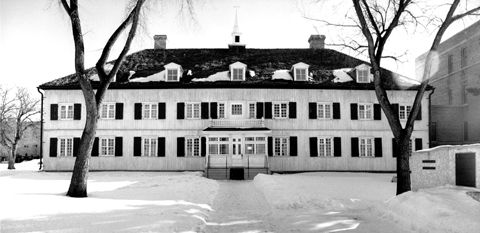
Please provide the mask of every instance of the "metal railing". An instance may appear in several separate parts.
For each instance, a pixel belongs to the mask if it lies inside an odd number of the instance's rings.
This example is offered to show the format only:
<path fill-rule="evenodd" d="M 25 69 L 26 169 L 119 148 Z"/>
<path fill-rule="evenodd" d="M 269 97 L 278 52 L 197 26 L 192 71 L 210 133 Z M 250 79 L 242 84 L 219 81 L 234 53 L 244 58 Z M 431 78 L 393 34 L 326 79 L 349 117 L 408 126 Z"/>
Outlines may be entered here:
<path fill-rule="evenodd" d="M 210 127 L 221 128 L 228 128 L 232 127 L 237 128 L 250 128 L 261 127 L 265 127 L 265 122 L 263 118 L 261 119 L 211 119 L 210 122 Z"/>

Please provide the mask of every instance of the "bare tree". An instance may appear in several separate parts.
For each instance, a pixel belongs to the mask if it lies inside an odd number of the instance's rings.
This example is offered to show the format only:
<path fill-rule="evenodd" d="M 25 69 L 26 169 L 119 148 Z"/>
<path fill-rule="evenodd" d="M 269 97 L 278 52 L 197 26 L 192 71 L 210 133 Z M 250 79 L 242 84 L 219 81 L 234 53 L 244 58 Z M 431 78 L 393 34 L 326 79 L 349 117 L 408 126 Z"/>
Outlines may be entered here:
<path fill-rule="evenodd" d="M 9 91 L 0 89 L 0 144 L 8 148 L 10 153 L 8 164 L 8 169 L 15 169 L 16 150 L 18 144 L 22 138 L 25 131 L 30 127 L 34 126 L 31 118 L 35 115 L 39 113 L 38 106 L 39 101 L 32 98 L 26 89 L 22 88 L 18 88 L 14 98 L 9 99 Z"/>
<path fill-rule="evenodd" d="M 82 134 L 69 188 L 67 195 L 73 197 L 87 197 L 87 184 L 89 165 L 89 161 L 97 127 L 97 123 L 99 116 L 99 110 L 106 91 L 118 72 L 130 48 L 132 42 L 136 34 L 142 7 L 146 0 L 136 0 L 130 12 L 126 18 L 117 28 L 109 38 L 95 67 L 101 82 L 95 92 L 85 70 L 84 61 L 84 42 L 78 6 L 78 0 L 70 0 L 69 3 L 65 0 L 60 0 L 65 11 L 70 18 L 75 49 L 75 68 L 77 81 L 80 85 L 84 98 L 86 106 L 86 123 Z M 116 59 L 111 70 L 107 72 L 105 65 L 112 49 L 119 37 L 130 25 L 128 35 L 121 52 Z"/>

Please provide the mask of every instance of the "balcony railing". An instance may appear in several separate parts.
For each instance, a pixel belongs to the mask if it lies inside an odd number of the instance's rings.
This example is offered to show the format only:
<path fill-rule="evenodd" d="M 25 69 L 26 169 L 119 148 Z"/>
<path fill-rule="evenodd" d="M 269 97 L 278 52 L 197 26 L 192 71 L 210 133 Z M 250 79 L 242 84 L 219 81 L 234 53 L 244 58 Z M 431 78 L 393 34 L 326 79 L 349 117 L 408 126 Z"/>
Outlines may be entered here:
<path fill-rule="evenodd" d="M 219 128 L 258 128 L 265 127 L 264 119 L 260 119 L 211 119 L 210 122 L 210 127 Z"/>

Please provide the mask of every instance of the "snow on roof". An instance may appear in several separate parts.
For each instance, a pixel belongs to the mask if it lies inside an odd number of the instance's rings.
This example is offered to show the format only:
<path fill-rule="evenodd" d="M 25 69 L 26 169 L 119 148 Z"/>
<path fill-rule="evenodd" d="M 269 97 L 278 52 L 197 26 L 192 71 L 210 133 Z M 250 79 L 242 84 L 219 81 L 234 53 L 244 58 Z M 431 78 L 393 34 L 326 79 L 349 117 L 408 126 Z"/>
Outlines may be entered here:
<path fill-rule="evenodd" d="M 289 71 L 290 70 L 277 70 L 273 73 L 272 78 L 272 80 L 293 80 L 293 79 L 290 74 Z"/>
<path fill-rule="evenodd" d="M 291 66 L 294 68 L 298 67 L 302 67 L 303 69 L 303 67 L 308 68 L 310 65 L 307 64 L 302 62 L 298 62 L 300 63 L 297 63 Z"/>
<path fill-rule="evenodd" d="M 251 77 L 254 77 L 256 73 L 254 72 L 256 71 L 250 70 L 249 69 L 249 73 Z"/>
<path fill-rule="evenodd" d="M 161 81 L 165 81 L 165 70 L 162 71 L 157 73 L 156 73 L 152 75 L 146 77 L 142 77 L 129 80 L 129 82 L 144 82 Z"/>
<path fill-rule="evenodd" d="M 332 71 L 332 72 L 335 77 L 332 81 L 335 83 L 340 83 L 352 81 L 354 79 L 347 73 L 349 72 L 353 69 L 351 68 L 340 68 L 342 69 L 337 69 Z"/>
<path fill-rule="evenodd" d="M 192 82 L 207 82 L 224 81 L 230 81 L 229 71 L 221 71 L 223 72 L 218 72 L 206 78 L 194 79 L 192 79 Z"/>
<path fill-rule="evenodd" d="M 163 66 L 166 68 L 177 68 L 181 67 L 181 65 L 171 62 Z"/>
<path fill-rule="evenodd" d="M 396 74 L 392 74 L 393 78 L 394 77 L 393 81 L 394 81 L 396 85 L 402 88 L 408 88 L 414 86 L 420 85 L 420 82 L 416 80 L 408 78 L 404 76 Z"/>
<path fill-rule="evenodd" d="M 240 67 L 246 67 L 247 65 L 241 62 L 237 62 L 230 64 L 230 68 L 233 67 L 237 67 L 235 68 Z"/>

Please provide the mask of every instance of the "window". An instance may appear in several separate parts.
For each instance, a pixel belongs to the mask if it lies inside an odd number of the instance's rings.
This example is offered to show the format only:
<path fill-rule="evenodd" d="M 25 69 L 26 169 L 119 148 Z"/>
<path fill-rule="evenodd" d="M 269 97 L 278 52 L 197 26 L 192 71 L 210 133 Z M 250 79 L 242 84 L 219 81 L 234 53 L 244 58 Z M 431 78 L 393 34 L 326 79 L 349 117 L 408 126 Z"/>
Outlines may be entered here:
<path fill-rule="evenodd" d="M 357 69 L 357 82 L 360 83 L 368 83 L 370 82 L 369 77 L 369 73 L 370 69 L 368 68 L 364 68 L 360 69 Z"/>
<path fill-rule="evenodd" d="M 399 116 L 400 120 L 407 120 L 412 108 L 411 106 L 403 105 L 399 105 Z"/>
<path fill-rule="evenodd" d="M 360 120 L 365 120 L 372 119 L 372 104 L 358 104 L 358 116 Z"/>
<path fill-rule="evenodd" d="M 227 137 L 210 137 L 208 140 L 208 148 L 209 152 L 207 152 L 211 155 L 227 155 L 229 152 L 228 147 L 229 149 L 229 138 Z"/>
<path fill-rule="evenodd" d="M 246 137 L 245 140 L 245 153 L 248 154 L 255 154 L 264 155 L 266 152 L 266 142 L 265 137 Z"/>
<path fill-rule="evenodd" d="M 467 64 L 467 50 L 464 46 L 462 49 L 461 47 L 461 66 L 462 68 L 466 66 Z"/>
<path fill-rule="evenodd" d="M 115 119 L 115 103 L 102 103 L 101 105 L 100 114 L 100 118 L 103 119 Z"/>
<path fill-rule="evenodd" d="M 142 156 L 153 157 L 157 156 L 157 138 L 143 138 L 143 149 Z"/>
<path fill-rule="evenodd" d="M 447 68 L 448 74 L 452 73 L 453 71 L 453 55 L 448 55 L 447 63 L 448 61 Z"/>
<path fill-rule="evenodd" d="M 232 104 L 231 107 L 232 111 L 231 112 L 232 115 L 242 115 L 242 104 Z"/>
<path fill-rule="evenodd" d="M 306 81 L 307 79 L 307 69 L 303 68 L 296 68 L 295 71 L 295 77 L 296 81 Z"/>
<path fill-rule="evenodd" d="M 286 137 L 275 137 L 274 140 L 274 156 L 286 156 L 288 152 L 288 138 Z"/>
<path fill-rule="evenodd" d="M 225 117 L 225 103 L 218 103 L 218 118 L 220 119 L 224 119 Z"/>
<path fill-rule="evenodd" d="M 255 119 L 256 117 L 256 104 L 254 103 L 249 103 L 249 118 L 251 119 Z"/>
<path fill-rule="evenodd" d="M 319 151 L 318 155 L 322 157 L 329 157 L 333 156 L 332 143 L 332 138 L 330 137 L 319 137 L 318 140 L 318 145 L 319 143 L 318 149 L 319 147 Z"/>
<path fill-rule="evenodd" d="M 186 141 L 186 155 L 188 156 L 192 156 L 196 157 L 200 156 L 200 139 L 198 138 L 187 138 Z"/>
<path fill-rule="evenodd" d="M 322 119 L 331 119 L 332 117 L 332 104 L 330 103 L 318 103 L 317 106 L 317 118 Z"/>
<path fill-rule="evenodd" d="M 73 108 L 73 104 L 59 104 L 60 114 L 60 119 L 63 120 L 73 120 L 73 112 L 74 112 Z"/>
<path fill-rule="evenodd" d="M 243 68 L 233 68 L 232 71 L 232 81 L 243 81 L 244 79 Z"/>
<path fill-rule="evenodd" d="M 178 69 L 167 69 L 167 81 L 178 81 Z"/>
<path fill-rule="evenodd" d="M 115 143 L 115 139 L 113 138 L 101 138 L 100 141 L 100 155 L 103 156 L 114 156 Z"/>
<path fill-rule="evenodd" d="M 373 151 L 374 145 L 374 138 L 360 138 L 359 141 L 359 147 L 360 157 L 373 157 L 374 155 Z"/>
<path fill-rule="evenodd" d="M 59 144 L 59 156 L 62 157 L 73 156 L 73 138 L 59 138 L 60 143 Z"/>
<path fill-rule="evenodd" d="M 186 103 L 186 119 L 200 119 L 200 103 Z"/>
<path fill-rule="evenodd" d="M 273 106 L 273 117 L 276 118 L 287 118 L 288 116 L 287 111 L 288 113 L 288 103 L 284 102 L 282 103 L 274 103 Z"/>
<path fill-rule="evenodd" d="M 143 106 L 143 119 L 157 119 L 158 115 L 158 105 L 155 103 L 144 103 Z"/>

